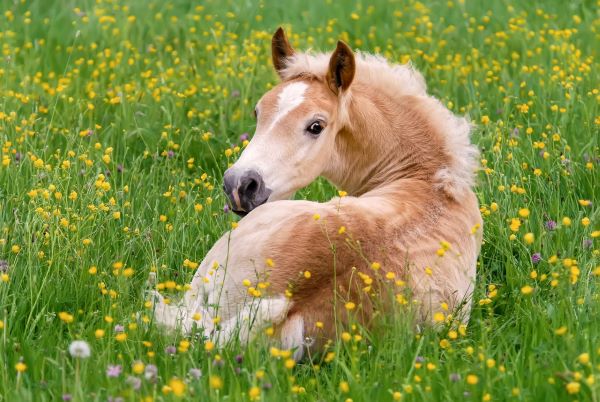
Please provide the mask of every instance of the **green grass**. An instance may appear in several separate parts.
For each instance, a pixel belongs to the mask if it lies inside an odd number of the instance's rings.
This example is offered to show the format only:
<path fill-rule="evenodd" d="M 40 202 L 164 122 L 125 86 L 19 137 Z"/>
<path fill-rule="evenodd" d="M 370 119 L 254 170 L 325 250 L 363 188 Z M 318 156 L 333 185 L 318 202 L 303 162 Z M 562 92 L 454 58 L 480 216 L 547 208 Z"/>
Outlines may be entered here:
<path fill-rule="evenodd" d="M 206 1 L 201 9 L 186 1 L 31 1 L 3 1 L 0 6 L 0 260 L 6 271 L 0 283 L 0 400 L 58 400 L 69 394 L 75 400 L 105 400 L 109 398 L 169 400 L 188 397 L 197 400 L 248 400 L 251 387 L 261 390 L 257 399 L 386 401 L 398 397 L 408 401 L 437 400 L 600 400 L 600 180 L 599 5 L 597 1 L 478 1 L 408 2 Z M 412 61 L 425 75 L 431 92 L 459 114 L 468 114 L 477 125 L 473 138 L 483 153 L 477 191 L 484 217 L 484 237 L 471 322 L 465 333 L 453 338 L 449 331 L 415 333 L 400 306 L 397 316 L 380 320 L 371 331 L 358 327 L 349 330 L 363 339 L 333 344 L 334 357 L 285 368 L 285 359 L 271 356 L 266 335 L 250 346 L 207 351 L 202 340 L 195 338 L 174 354 L 164 352 L 168 346 L 180 346 L 181 336 L 165 334 L 150 323 L 144 292 L 150 271 L 156 271 L 160 284 L 177 286 L 166 292 L 178 297 L 194 273 L 183 261 L 198 262 L 236 218 L 223 211 L 222 172 L 236 157 L 240 134 L 253 132 L 253 103 L 277 81 L 270 64 L 270 36 L 280 23 L 286 27 L 295 48 L 329 50 L 340 37 L 357 49 L 380 53 L 397 62 Z M 298 197 L 326 201 L 335 191 L 322 180 L 299 193 Z M 88 341 L 93 351 L 90 358 L 81 361 L 69 356 L 68 345 L 77 338 Z M 158 367 L 155 381 L 145 379 L 134 362 Z M 115 379 L 106 376 L 107 365 L 121 365 L 122 373 Z M 116 340 L 115 325 L 123 325 L 127 340 Z M 532 245 L 522 239 L 528 231 L 536 236 Z M 520 227 L 511 232 L 512 218 L 520 218 Z M 15 365 L 22 360 L 27 370 L 18 374 Z M 189 373 L 193 368 L 203 371 L 198 380 Z M 554 231 L 545 228 L 549 220 L 558 222 Z M 541 253 L 541 262 L 532 264 L 533 253 Z M 530 211 L 528 218 L 518 217 L 522 207 Z"/>

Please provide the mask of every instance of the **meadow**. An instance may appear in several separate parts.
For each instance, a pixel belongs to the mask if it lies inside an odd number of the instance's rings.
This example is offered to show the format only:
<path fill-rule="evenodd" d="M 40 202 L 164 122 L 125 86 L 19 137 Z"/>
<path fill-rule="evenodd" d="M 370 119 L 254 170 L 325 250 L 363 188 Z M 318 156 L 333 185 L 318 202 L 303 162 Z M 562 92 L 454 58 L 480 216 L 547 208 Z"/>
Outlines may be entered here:
<path fill-rule="evenodd" d="M 598 54 L 600 39 L 600 4 L 597 0 L 499 1 L 279 1 L 5 0 L 0 7 L 0 401 L 159 401 L 182 400 L 497 401 L 502 400 L 599 401 L 600 395 L 600 84 Z M 414 330 L 407 306 L 399 302 L 395 316 L 381 317 L 371 330 L 357 325 L 339 329 L 339 337 L 323 355 L 297 363 L 270 342 L 271 329 L 248 345 L 233 344 L 221 349 L 205 339 L 164 332 L 154 324 L 147 289 L 154 287 L 174 301 L 184 293 L 196 267 L 216 239 L 235 226 L 239 218 L 228 211 L 222 188 L 222 172 L 237 158 L 254 131 L 254 102 L 278 81 L 270 62 L 270 39 L 277 26 L 284 25 L 294 48 L 331 51 L 339 38 L 355 49 L 381 54 L 398 63 L 412 62 L 425 76 L 430 92 L 456 113 L 468 115 L 475 126 L 472 138 L 482 152 L 476 190 L 484 219 L 484 243 L 479 262 L 472 317 L 468 327 Z M 298 199 L 329 200 L 337 191 L 321 179 L 296 195 Z"/>

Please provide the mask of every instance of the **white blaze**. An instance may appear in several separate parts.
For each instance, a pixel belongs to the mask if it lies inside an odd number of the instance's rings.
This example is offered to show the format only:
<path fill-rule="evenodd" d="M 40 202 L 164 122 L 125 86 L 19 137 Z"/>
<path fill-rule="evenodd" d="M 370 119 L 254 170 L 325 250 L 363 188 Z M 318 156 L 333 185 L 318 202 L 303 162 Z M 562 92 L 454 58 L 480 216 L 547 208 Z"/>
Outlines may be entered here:
<path fill-rule="evenodd" d="M 303 82 L 295 82 L 284 87 L 278 96 L 277 113 L 270 126 L 269 131 L 284 117 L 290 112 L 301 104 L 304 100 L 304 94 L 309 85 Z"/>

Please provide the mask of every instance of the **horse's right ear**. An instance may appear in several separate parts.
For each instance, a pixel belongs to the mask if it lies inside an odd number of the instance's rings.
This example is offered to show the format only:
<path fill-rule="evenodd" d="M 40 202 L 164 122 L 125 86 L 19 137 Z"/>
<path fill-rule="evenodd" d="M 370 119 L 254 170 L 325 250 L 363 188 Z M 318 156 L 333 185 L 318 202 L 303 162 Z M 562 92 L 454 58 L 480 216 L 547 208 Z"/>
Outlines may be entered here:
<path fill-rule="evenodd" d="M 277 72 L 281 78 L 283 78 L 282 73 L 283 69 L 286 67 L 287 59 L 293 55 L 294 51 L 286 37 L 285 33 L 282 27 L 279 27 L 273 36 L 272 41 L 272 58 L 274 67 Z"/>

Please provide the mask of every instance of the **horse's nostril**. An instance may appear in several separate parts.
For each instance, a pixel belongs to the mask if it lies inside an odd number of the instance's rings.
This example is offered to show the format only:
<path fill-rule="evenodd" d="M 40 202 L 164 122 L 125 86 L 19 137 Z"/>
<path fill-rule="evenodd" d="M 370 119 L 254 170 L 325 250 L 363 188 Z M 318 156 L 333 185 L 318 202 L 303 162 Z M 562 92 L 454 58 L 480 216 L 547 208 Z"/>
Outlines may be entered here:
<path fill-rule="evenodd" d="M 258 183 L 256 180 L 252 179 L 250 179 L 244 190 L 244 193 L 248 196 L 250 196 L 254 194 L 258 189 Z"/>

